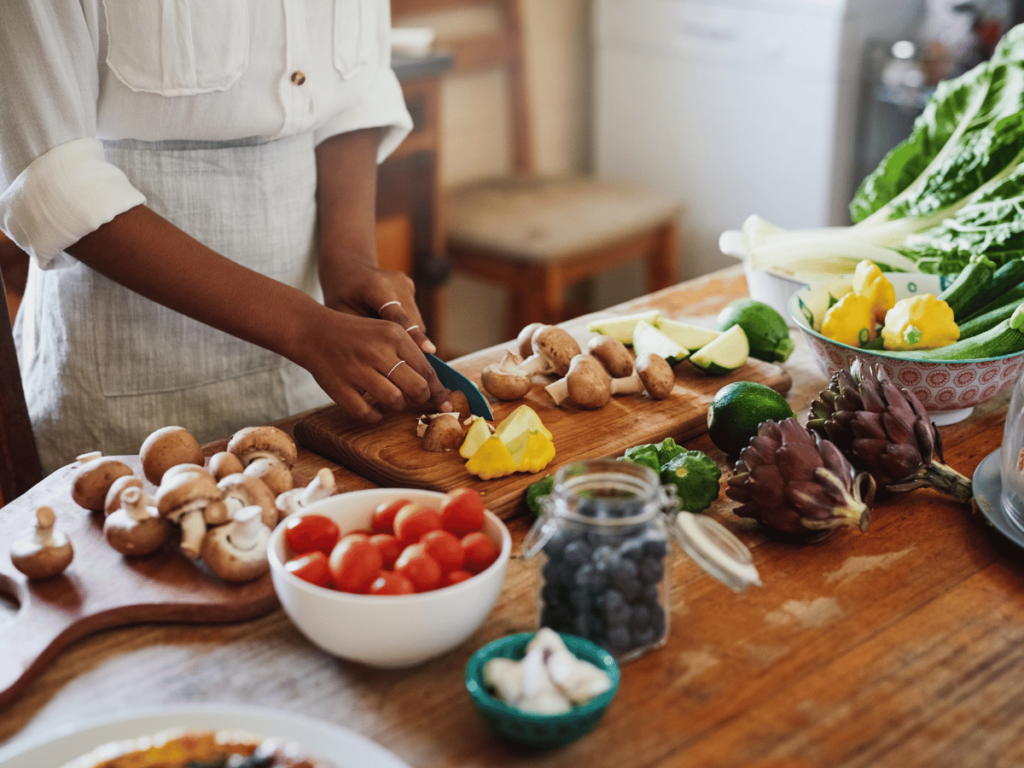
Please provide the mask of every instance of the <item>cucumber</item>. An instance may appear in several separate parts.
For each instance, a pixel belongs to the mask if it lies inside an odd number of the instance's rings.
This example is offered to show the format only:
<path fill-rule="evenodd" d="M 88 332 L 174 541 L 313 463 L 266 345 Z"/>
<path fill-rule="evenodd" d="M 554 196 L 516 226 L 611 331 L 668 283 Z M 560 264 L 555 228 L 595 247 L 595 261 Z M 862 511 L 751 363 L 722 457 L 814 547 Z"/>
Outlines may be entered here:
<path fill-rule="evenodd" d="M 695 352 L 718 337 L 722 332 L 717 330 L 699 327 L 667 318 L 659 318 L 656 327 L 674 341 L 691 352 Z"/>
<path fill-rule="evenodd" d="M 903 358 L 915 359 L 927 361 L 957 361 L 974 360 L 1001 356 L 1024 350 L 1024 306 L 1018 306 L 1009 317 L 987 331 L 975 336 L 941 348 L 898 353 L 891 353 Z"/>
<path fill-rule="evenodd" d="M 1024 279 L 1024 258 L 1016 258 L 1000 266 L 994 274 L 987 290 L 978 292 L 972 300 L 966 301 L 961 311 L 962 318 L 969 318 L 981 308 L 992 302 L 1001 299 L 1002 295 L 1019 285 Z"/>
<path fill-rule="evenodd" d="M 1019 301 L 1024 298 L 1024 281 L 999 296 L 993 299 L 963 319 L 964 323 L 975 319 L 987 313 L 1000 308 L 1008 304 Z"/>
<path fill-rule="evenodd" d="M 947 303 L 953 311 L 954 319 L 959 320 L 967 317 L 965 309 L 970 303 L 977 301 L 979 296 L 987 295 L 997 267 L 991 260 L 980 254 L 975 254 L 953 282 L 936 297 Z"/>
<path fill-rule="evenodd" d="M 641 320 L 652 326 L 656 325 L 660 316 L 660 311 L 656 309 L 638 313 L 609 318 L 602 320 L 591 321 L 587 326 L 588 331 L 599 334 L 612 336 L 628 346 L 633 345 L 633 335 L 636 324 Z"/>
<path fill-rule="evenodd" d="M 1024 299 L 1017 299 L 983 314 L 975 316 L 959 325 L 960 340 L 970 338 L 990 329 L 1011 316 L 1014 310 L 1023 303 Z"/>
<path fill-rule="evenodd" d="M 717 338 L 690 356 L 689 360 L 701 372 L 710 375 L 721 375 L 737 369 L 745 363 L 749 355 L 749 344 L 746 335 L 741 326 L 735 325 L 725 331 Z"/>
<path fill-rule="evenodd" d="M 649 323 L 644 320 L 640 320 L 636 323 L 632 336 L 634 349 L 638 358 L 646 353 L 652 353 L 665 359 L 670 366 L 674 366 L 689 356 L 690 352 Z"/>

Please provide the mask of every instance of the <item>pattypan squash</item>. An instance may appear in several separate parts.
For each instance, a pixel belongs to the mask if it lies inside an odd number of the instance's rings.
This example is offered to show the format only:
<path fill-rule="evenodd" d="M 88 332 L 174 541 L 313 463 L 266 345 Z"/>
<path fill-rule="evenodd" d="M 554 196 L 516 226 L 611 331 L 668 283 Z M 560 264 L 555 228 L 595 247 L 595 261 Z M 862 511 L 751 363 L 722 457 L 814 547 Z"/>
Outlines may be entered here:
<path fill-rule="evenodd" d="M 877 265 L 869 260 L 863 260 L 856 266 L 853 278 L 853 292 L 868 299 L 871 305 L 873 313 L 878 324 L 884 323 L 886 314 L 895 304 L 895 290 L 891 283 Z"/>
<path fill-rule="evenodd" d="M 484 480 L 493 479 L 510 475 L 517 471 L 517 466 L 504 442 L 497 435 L 492 435 L 476 450 L 466 464 L 466 470 Z"/>
<path fill-rule="evenodd" d="M 711 506 L 720 493 L 721 470 L 716 462 L 701 451 L 685 450 L 663 465 L 661 472 L 661 478 L 664 483 L 674 485 L 681 509 L 693 513 L 702 512 Z"/>
<path fill-rule="evenodd" d="M 824 336 L 837 342 L 856 347 L 865 345 L 876 337 L 876 321 L 871 302 L 868 298 L 855 292 L 848 292 L 838 302 L 828 309 L 822 321 L 821 332 Z"/>
<path fill-rule="evenodd" d="M 536 473 L 548 465 L 555 458 L 555 448 L 552 440 L 539 430 L 529 430 L 527 439 L 521 443 L 521 452 L 517 450 L 511 451 L 517 471 Z"/>
<path fill-rule="evenodd" d="M 938 348 L 954 343 L 959 337 L 959 329 L 955 323 L 953 311 L 947 303 L 931 294 L 922 294 L 898 301 L 886 316 L 882 334 L 884 349 L 894 351 Z"/>

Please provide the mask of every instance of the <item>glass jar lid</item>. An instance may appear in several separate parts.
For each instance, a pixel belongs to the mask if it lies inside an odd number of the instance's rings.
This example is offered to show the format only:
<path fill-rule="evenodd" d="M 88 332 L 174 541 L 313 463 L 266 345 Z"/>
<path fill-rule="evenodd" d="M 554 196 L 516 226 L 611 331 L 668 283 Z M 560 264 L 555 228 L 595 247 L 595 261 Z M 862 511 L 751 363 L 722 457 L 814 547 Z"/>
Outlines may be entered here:
<path fill-rule="evenodd" d="M 676 540 L 689 557 L 695 561 L 704 571 L 735 591 L 741 591 L 752 585 L 762 585 L 750 551 L 734 534 L 713 519 L 681 510 L 676 516 L 670 530 Z"/>

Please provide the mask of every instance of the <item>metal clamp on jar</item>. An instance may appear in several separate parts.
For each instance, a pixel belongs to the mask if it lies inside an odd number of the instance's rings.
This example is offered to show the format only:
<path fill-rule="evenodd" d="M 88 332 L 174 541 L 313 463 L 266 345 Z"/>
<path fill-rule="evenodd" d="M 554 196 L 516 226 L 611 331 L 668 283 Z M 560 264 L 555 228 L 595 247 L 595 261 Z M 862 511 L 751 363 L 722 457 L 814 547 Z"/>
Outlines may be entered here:
<path fill-rule="evenodd" d="M 679 511 L 674 486 L 661 486 L 657 474 L 647 467 L 610 459 L 596 459 L 565 466 L 556 473 L 552 494 L 541 500 L 543 511 L 523 542 L 524 558 L 544 554 L 539 561 L 541 583 L 538 599 L 539 625 L 591 640 L 607 649 L 620 661 L 628 661 L 664 644 L 669 634 L 670 587 L 669 535 L 707 572 L 736 592 L 760 581 L 749 551 L 732 533 L 710 518 Z"/>

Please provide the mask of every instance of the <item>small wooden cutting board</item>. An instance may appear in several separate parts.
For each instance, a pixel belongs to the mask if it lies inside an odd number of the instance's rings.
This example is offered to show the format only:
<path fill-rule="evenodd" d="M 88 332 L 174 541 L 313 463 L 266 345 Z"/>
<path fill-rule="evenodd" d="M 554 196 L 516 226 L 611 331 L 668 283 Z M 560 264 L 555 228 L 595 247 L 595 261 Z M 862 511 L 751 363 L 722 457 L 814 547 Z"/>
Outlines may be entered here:
<path fill-rule="evenodd" d="M 70 498 L 71 479 L 80 464 L 76 462 L 55 472 L 6 507 L 0 517 L 0 592 L 20 606 L 14 620 L 0 632 L 0 708 L 9 702 L 70 643 L 89 634 L 113 627 L 145 622 L 222 623 L 247 620 L 268 613 L 279 605 L 269 574 L 245 584 L 227 584 L 169 544 L 158 553 L 136 558 L 125 558 L 106 543 L 102 533 L 103 515 L 82 509 Z M 41 505 L 51 506 L 56 514 L 56 527 L 69 537 L 74 548 L 74 560 L 62 575 L 32 582 L 14 568 L 10 560 L 11 542 L 35 526 L 35 510 Z M 139 477 L 143 477 L 138 456 L 119 456 Z M 144 480 L 145 492 L 152 495 L 157 489 Z"/>
<path fill-rule="evenodd" d="M 487 507 L 503 518 L 511 516 L 520 509 L 526 487 L 547 473 L 553 474 L 559 467 L 583 459 L 621 455 L 628 447 L 672 437 L 680 442 L 706 432 L 707 407 L 717 391 L 730 382 L 743 380 L 761 383 L 785 394 L 793 382 L 781 366 L 752 359 L 727 376 L 706 376 L 685 361 L 676 367 L 676 384 L 670 398 L 658 401 L 643 395 L 617 396 L 599 410 L 585 410 L 569 403 L 556 408 L 539 377 L 525 399 L 501 403 L 488 395 L 496 424 L 520 405 L 527 404 L 537 412 L 545 426 L 553 433 L 557 458 L 540 474 L 519 473 L 485 482 L 467 472 L 458 452 L 434 453 L 423 450 L 416 435 L 417 413 L 410 412 L 386 415 L 382 421 L 369 425 L 354 421 L 339 406 L 329 406 L 313 412 L 296 423 L 294 432 L 297 443 L 350 469 L 383 487 L 412 487 L 444 492 L 459 487 L 475 487 L 484 497 Z M 505 351 L 496 348 L 453 362 L 453 366 L 479 385 L 483 367 L 499 360 Z"/>

